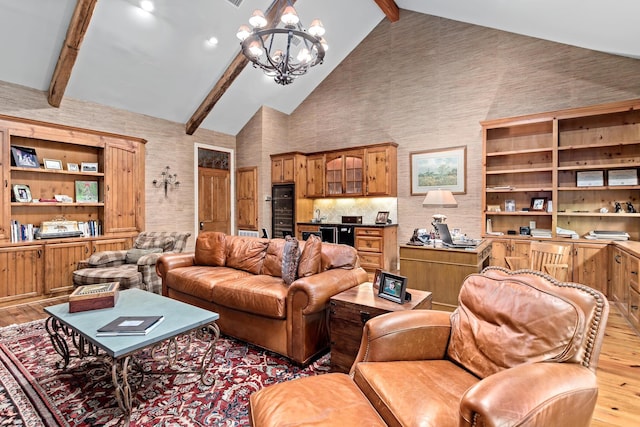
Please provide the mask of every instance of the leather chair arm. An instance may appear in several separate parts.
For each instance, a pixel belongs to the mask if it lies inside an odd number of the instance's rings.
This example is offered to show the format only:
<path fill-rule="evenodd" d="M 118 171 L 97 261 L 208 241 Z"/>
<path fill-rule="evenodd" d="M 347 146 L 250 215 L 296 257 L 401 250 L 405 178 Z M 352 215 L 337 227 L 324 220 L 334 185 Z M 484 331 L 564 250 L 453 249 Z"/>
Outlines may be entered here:
<path fill-rule="evenodd" d="M 546 426 L 551 425 L 589 426 L 592 414 L 595 407 L 598 392 L 596 375 L 587 368 L 577 364 L 540 362 L 532 364 L 526 364 L 505 370 L 485 378 L 469 389 L 462 398 L 460 406 L 460 425 L 491 425 L 495 426 L 532 425 Z"/>
<path fill-rule="evenodd" d="M 328 270 L 306 277 L 299 278 L 290 285 L 287 298 L 288 300 L 287 305 L 294 312 L 297 310 L 302 310 L 302 314 L 305 315 L 318 312 L 326 309 L 329 299 L 333 296 L 347 289 L 351 288 L 367 281 L 367 274 L 365 270 L 359 267 L 354 269 L 334 269 Z M 288 317 L 292 314 L 288 312 Z"/>
<path fill-rule="evenodd" d="M 156 263 L 156 272 L 160 278 L 164 278 L 169 270 L 180 267 L 186 267 L 195 265 L 195 253 L 163 253 L 159 258 Z"/>
<path fill-rule="evenodd" d="M 352 374 L 356 364 L 360 362 L 370 362 L 406 360 L 433 360 L 444 359 L 446 353 L 451 330 L 450 312 L 430 310 L 413 310 L 387 313 L 371 319 L 365 324 L 360 348 L 351 370 Z"/>

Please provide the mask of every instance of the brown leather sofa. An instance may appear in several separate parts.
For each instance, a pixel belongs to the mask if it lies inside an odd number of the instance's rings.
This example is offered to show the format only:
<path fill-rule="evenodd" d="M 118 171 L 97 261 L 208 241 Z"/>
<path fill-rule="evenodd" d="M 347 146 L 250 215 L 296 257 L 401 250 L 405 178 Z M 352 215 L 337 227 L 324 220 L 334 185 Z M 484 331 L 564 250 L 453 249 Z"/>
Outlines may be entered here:
<path fill-rule="evenodd" d="M 327 309 L 330 297 L 367 280 L 367 273 L 360 267 L 356 250 L 349 246 L 324 243 L 314 236 L 304 243 L 296 240 L 273 239 L 233 236 L 215 232 L 204 232 L 197 237 L 195 251 L 191 253 L 162 255 L 155 266 L 162 280 L 162 295 L 219 313 L 218 325 L 223 333 L 283 355 L 300 364 L 306 364 L 329 347 Z"/>
<path fill-rule="evenodd" d="M 543 273 L 525 270 L 515 272 L 490 266 L 480 274 L 471 275 L 464 282 L 459 297 L 459 305 L 454 313 L 424 310 L 390 313 L 369 320 L 365 325 L 360 349 L 349 375 L 336 373 L 304 378 L 264 388 L 250 396 L 252 426 L 336 425 L 447 426 L 589 426 L 598 393 L 596 370 L 609 309 L 608 301 L 600 292 L 579 284 L 561 283 Z"/>

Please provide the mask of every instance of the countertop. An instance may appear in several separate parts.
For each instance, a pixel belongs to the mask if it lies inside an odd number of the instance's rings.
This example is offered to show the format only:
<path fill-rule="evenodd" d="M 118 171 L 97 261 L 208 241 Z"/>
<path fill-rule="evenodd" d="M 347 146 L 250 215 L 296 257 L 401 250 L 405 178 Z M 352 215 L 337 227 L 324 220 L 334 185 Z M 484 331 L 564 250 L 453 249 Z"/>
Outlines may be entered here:
<path fill-rule="evenodd" d="M 397 223 L 387 224 L 362 223 L 339 223 L 335 222 L 317 223 L 312 222 L 297 222 L 297 225 L 301 225 L 320 226 L 324 227 L 327 226 L 343 226 L 366 227 L 377 227 L 381 228 L 388 227 L 397 227 L 398 225 Z"/>

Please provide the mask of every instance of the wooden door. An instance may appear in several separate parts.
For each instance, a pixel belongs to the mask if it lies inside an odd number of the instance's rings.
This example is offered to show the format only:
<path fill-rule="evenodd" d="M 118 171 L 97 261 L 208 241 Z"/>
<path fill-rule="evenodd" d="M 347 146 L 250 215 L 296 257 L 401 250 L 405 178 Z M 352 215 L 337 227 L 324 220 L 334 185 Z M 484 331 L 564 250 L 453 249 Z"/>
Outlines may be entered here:
<path fill-rule="evenodd" d="M 629 286 L 630 280 L 629 270 L 632 268 L 632 257 L 628 254 L 617 247 L 613 247 L 610 266 L 610 274 L 611 294 L 609 299 L 615 302 L 624 315 L 628 315 Z"/>
<path fill-rule="evenodd" d="M 607 244 L 574 243 L 573 268 L 573 273 L 570 280 L 574 282 L 586 285 L 600 291 L 605 295 L 609 295 L 608 288 L 608 269 L 609 261 L 608 248 Z"/>
<path fill-rule="evenodd" d="M 200 231 L 217 231 L 231 234 L 230 189 L 230 174 L 228 170 L 214 169 L 198 167 L 198 217 Z"/>
<path fill-rule="evenodd" d="M 257 193 L 257 167 L 238 168 L 237 172 L 237 198 L 237 226 L 239 229 L 258 230 Z"/>
<path fill-rule="evenodd" d="M 45 245 L 45 275 L 44 282 L 45 294 L 73 290 L 73 277 L 72 273 L 77 269 L 78 262 L 83 260 L 90 256 L 90 242 L 86 241 L 76 241 L 74 242 L 49 244 Z"/>
<path fill-rule="evenodd" d="M 43 245 L 28 245 L 30 246 L 0 248 L 0 303 L 42 295 L 43 287 Z"/>
<path fill-rule="evenodd" d="M 114 140 L 109 142 L 105 150 L 106 157 L 105 166 L 105 186 L 104 190 L 105 198 L 104 233 L 141 231 L 144 226 L 144 198 L 141 194 L 144 188 L 144 156 L 138 143 L 131 141 Z"/>

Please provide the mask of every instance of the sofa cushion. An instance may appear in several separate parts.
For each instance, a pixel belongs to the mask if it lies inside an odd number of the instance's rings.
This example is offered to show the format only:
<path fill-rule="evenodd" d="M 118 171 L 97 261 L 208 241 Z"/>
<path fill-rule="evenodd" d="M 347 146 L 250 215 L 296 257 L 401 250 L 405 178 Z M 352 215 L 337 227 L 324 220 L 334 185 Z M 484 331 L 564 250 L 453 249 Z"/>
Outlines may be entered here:
<path fill-rule="evenodd" d="M 321 264 L 320 271 L 324 271 L 332 269 L 353 269 L 359 265 L 359 261 L 356 248 L 342 244 L 323 244 L 321 250 Z"/>
<path fill-rule="evenodd" d="M 270 275 L 276 277 L 281 277 L 282 271 L 282 256 L 285 243 L 285 239 L 275 238 L 270 240 L 265 256 L 262 268 L 261 274 Z"/>
<path fill-rule="evenodd" d="M 84 268 L 73 272 L 73 282 L 75 286 L 96 284 L 112 282 L 119 282 L 119 289 L 125 289 L 136 288 L 145 289 L 141 274 L 138 270 L 136 264 L 128 264 L 115 267 L 95 268 Z"/>
<path fill-rule="evenodd" d="M 310 235 L 305 242 L 299 259 L 298 272 L 298 277 L 307 277 L 316 274 L 320 272 L 321 262 L 322 241 L 317 235 Z"/>
<path fill-rule="evenodd" d="M 460 399 L 467 389 L 477 383 L 479 379 L 450 361 L 444 360 L 421 360 L 419 361 L 404 361 L 361 363 L 357 364 L 354 373 L 354 381 L 373 405 L 388 425 L 417 426 L 457 426 L 459 422 Z"/>
<path fill-rule="evenodd" d="M 256 274 L 260 274 L 269 243 L 269 239 L 234 236 L 226 236 L 226 260 L 225 265 L 229 267 L 234 268 Z"/>
<path fill-rule="evenodd" d="M 247 276 L 232 280 L 219 281 L 212 287 L 212 300 L 217 304 L 230 308 L 254 314 L 278 319 L 282 319 L 286 318 L 286 299 L 288 291 L 282 278 L 265 275 L 256 275 L 252 276 Z"/>
<path fill-rule="evenodd" d="M 195 265 L 220 266 L 224 266 L 226 261 L 226 251 L 225 234 L 218 232 L 205 232 L 199 234 L 196 240 L 195 257 Z"/>
<path fill-rule="evenodd" d="M 532 287 L 537 277 L 495 278 L 475 274 L 467 277 L 463 283 L 459 296 L 459 306 L 451 316 L 452 330 L 448 356 L 481 378 L 521 364 L 550 360 L 563 360 L 572 356 L 575 351 L 574 339 L 581 339 L 579 330 L 584 330 L 584 318 L 581 311 L 568 299 Z M 513 312 L 518 313 L 516 317 L 512 316 Z"/>
<path fill-rule="evenodd" d="M 208 302 L 213 302 L 213 289 L 219 282 L 232 281 L 247 277 L 253 277 L 250 273 L 243 271 L 225 267 L 197 266 L 191 266 L 189 267 L 181 267 L 169 270 L 164 281 L 167 287 L 179 292 L 196 297 Z"/>
<path fill-rule="evenodd" d="M 286 285 L 289 285 L 295 281 L 297 277 L 300 254 L 299 243 L 297 239 L 290 236 L 287 236 L 285 244 L 283 249 L 281 273 L 283 279 Z"/>
<path fill-rule="evenodd" d="M 127 264 L 137 264 L 138 260 L 145 255 L 153 253 L 163 253 L 163 248 L 158 248 L 142 249 L 132 248 L 127 251 L 125 260 Z"/>

